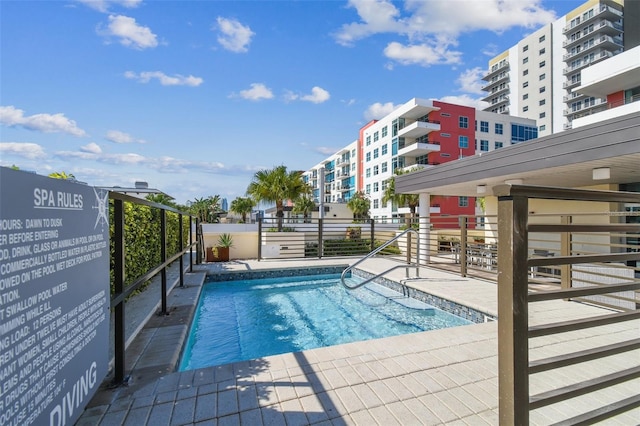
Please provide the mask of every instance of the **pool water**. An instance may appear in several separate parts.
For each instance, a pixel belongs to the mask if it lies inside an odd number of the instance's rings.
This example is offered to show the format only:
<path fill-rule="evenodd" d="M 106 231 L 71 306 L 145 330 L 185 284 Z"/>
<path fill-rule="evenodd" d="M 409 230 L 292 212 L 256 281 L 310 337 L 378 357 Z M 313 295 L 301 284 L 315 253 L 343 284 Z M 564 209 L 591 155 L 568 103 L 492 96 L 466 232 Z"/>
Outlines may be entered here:
<path fill-rule="evenodd" d="M 209 283 L 204 286 L 179 368 L 182 371 L 308 349 L 469 324 L 471 322 L 433 307 L 418 300 L 405 297 L 385 287 L 371 283 L 354 290 L 345 289 L 340 282 L 340 275 L 331 274 Z M 352 277 L 347 279 L 357 281 L 359 277 Z"/>

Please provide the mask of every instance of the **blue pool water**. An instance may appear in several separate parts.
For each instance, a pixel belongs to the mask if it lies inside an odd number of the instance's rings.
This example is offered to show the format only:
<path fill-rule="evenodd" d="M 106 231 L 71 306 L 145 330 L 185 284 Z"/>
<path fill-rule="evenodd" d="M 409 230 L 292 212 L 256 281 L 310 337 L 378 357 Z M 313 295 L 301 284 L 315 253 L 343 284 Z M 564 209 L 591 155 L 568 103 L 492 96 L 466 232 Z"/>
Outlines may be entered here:
<path fill-rule="evenodd" d="M 209 283 L 204 286 L 188 340 L 179 368 L 182 371 L 296 351 L 403 334 L 469 324 L 471 322 L 435 308 L 415 299 L 407 298 L 380 285 L 370 284 L 355 290 L 345 289 L 340 282 L 340 276 L 331 274 Z M 348 280 L 359 280 L 357 276 Z"/>

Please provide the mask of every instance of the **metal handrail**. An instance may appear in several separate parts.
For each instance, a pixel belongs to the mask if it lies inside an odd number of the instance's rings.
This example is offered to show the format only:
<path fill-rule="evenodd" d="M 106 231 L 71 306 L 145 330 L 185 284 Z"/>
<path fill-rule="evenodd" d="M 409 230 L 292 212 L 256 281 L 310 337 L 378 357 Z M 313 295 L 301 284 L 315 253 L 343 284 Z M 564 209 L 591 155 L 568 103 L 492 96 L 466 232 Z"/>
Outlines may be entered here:
<path fill-rule="evenodd" d="M 351 290 L 356 289 L 380 277 L 393 270 L 403 267 L 407 268 L 407 278 L 408 276 L 408 268 L 411 266 L 415 266 L 417 276 L 419 276 L 419 243 L 420 239 L 419 234 L 415 229 L 409 228 L 408 229 L 399 234 L 375 249 L 353 264 L 348 266 L 341 274 L 341 282 L 344 287 Z M 345 279 L 346 274 L 352 270 L 356 266 L 380 252 L 382 250 L 390 245 L 401 237 L 410 232 L 416 233 L 417 238 L 416 246 L 418 249 L 416 252 L 416 262 L 407 262 L 407 265 L 397 265 L 364 281 L 359 283 L 354 286 L 350 286 L 346 284 Z M 407 249 L 408 256 L 410 256 L 411 250 L 411 246 L 408 244 Z"/>

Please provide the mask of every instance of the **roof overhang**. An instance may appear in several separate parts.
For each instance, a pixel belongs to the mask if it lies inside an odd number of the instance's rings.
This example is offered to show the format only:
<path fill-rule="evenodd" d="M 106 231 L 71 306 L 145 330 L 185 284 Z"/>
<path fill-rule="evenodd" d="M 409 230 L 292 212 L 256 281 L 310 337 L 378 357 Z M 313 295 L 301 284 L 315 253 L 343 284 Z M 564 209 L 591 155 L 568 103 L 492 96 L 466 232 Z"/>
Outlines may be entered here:
<path fill-rule="evenodd" d="M 429 193 L 433 195 L 482 196 L 491 194 L 491 188 L 509 181 L 520 180 L 522 184 L 574 188 L 603 184 L 614 184 L 640 182 L 640 113 L 634 113 L 601 122 L 483 153 L 395 177 L 395 188 L 397 193 Z M 593 180 L 593 168 L 610 168 L 610 179 Z M 486 190 L 485 194 L 478 194 L 483 184 Z"/>

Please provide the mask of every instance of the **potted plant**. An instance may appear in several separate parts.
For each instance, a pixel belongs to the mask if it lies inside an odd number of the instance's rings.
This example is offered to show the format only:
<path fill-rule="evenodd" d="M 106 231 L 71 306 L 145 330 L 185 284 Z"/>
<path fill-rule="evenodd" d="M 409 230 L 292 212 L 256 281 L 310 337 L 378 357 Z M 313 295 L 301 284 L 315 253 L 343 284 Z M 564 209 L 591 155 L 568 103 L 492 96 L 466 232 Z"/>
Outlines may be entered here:
<path fill-rule="evenodd" d="M 233 247 L 233 239 L 231 235 L 232 234 L 224 233 L 219 236 L 216 247 L 209 247 L 207 251 L 207 262 L 218 262 L 229 261 L 230 255 L 229 257 L 230 248 Z"/>

